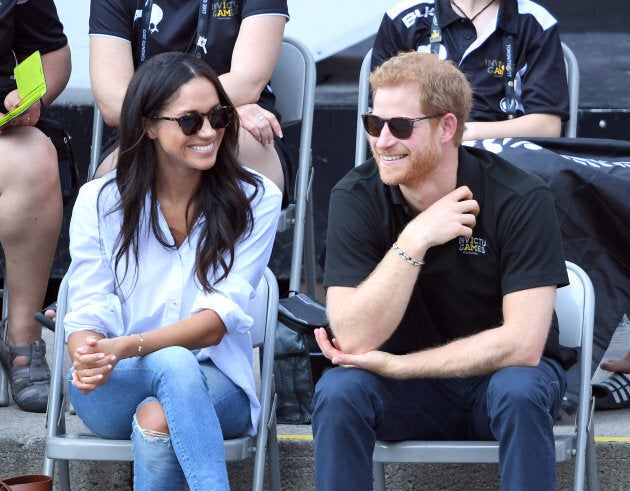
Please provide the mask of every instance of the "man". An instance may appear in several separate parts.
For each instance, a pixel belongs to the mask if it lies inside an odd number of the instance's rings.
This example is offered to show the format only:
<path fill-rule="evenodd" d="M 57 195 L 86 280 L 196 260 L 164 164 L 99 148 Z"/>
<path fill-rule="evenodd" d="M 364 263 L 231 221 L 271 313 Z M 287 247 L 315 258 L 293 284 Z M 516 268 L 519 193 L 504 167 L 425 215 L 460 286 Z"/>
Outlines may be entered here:
<path fill-rule="evenodd" d="M 552 428 L 565 386 L 565 373 L 560 363 L 557 326 L 550 331 L 556 287 L 568 283 L 552 196 L 542 181 L 484 150 L 459 146 L 473 95 L 465 77 L 452 63 L 424 53 L 406 52 L 384 62 L 370 77 L 373 94 L 373 113 L 363 116 L 375 160 L 354 169 L 331 191 L 325 276 L 328 315 L 335 339 L 331 345 L 324 329 L 316 330 L 316 338 L 324 354 L 339 366 L 327 372 L 317 384 L 313 420 L 317 488 L 324 490 L 371 489 L 371 463 L 375 439 L 392 440 L 417 439 L 434 440 L 497 439 L 500 443 L 500 467 L 503 489 L 553 489 L 555 485 L 555 449 Z"/>
<path fill-rule="evenodd" d="M 384 15 L 373 46 L 372 68 L 401 51 L 413 50 L 436 53 L 440 58 L 453 60 L 470 81 L 474 91 L 473 106 L 463 140 L 510 137 L 558 137 L 561 133 L 561 123 L 569 118 L 568 92 L 565 70 L 557 20 L 546 10 L 532 1 L 502 0 L 405 0 L 388 10 Z M 514 70 L 507 70 L 511 58 Z"/>
<path fill-rule="evenodd" d="M 57 156 L 54 145 L 46 135 L 37 128 L 43 107 L 50 104 L 66 86 L 71 70 L 70 51 L 53 0 L 7 0 L 0 9 L 0 104 L 0 113 L 4 114 L 18 105 L 20 101 L 12 74 L 14 66 L 36 50 L 40 51 L 48 90 L 40 103 L 35 103 L 29 110 L 0 129 L 0 242 L 5 256 L 9 301 L 9 317 L 0 323 L 0 360 L 8 373 L 14 401 L 24 410 L 45 413 L 49 388 L 49 371 L 45 361 L 45 345 L 41 337 L 41 328 L 32 315 L 42 307 L 62 221 L 62 202 Z"/>

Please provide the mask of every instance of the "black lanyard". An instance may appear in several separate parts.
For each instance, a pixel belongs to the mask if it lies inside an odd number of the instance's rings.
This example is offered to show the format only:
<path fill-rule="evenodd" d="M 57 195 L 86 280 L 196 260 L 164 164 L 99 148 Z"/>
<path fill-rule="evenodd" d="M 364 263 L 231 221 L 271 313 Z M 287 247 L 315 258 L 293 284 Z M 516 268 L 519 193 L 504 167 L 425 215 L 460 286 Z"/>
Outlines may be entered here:
<path fill-rule="evenodd" d="M 198 58 L 203 57 L 207 52 L 206 46 L 207 42 L 207 31 L 210 14 L 209 0 L 200 0 L 199 7 L 197 27 L 196 31 L 194 55 Z M 148 37 L 150 29 L 151 15 L 153 0 L 145 0 L 144 6 L 142 11 L 141 24 L 141 40 L 140 63 L 146 62 L 146 56 Z"/>
<path fill-rule="evenodd" d="M 503 43 L 505 59 L 504 87 L 505 97 L 505 107 L 501 109 L 506 113 L 508 119 L 512 119 L 516 116 L 517 102 L 515 95 L 515 65 L 513 61 L 513 35 L 505 33 Z"/>
<path fill-rule="evenodd" d="M 516 112 L 518 104 L 515 95 L 515 65 L 513 61 L 513 38 L 512 34 L 504 33 L 503 48 L 505 60 L 505 71 L 503 76 L 504 82 L 505 106 L 500 107 L 506 115 L 508 119 L 512 119 L 516 116 Z M 432 21 L 430 39 L 430 53 L 439 55 L 440 45 L 442 39 L 437 12 L 434 8 L 434 13 Z"/>
<path fill-rule="evenodd" d="M 146 55 L 148 36 L 150 28 L 151 19 L 151 15 L 153 0 L 145 0 L 145 2 L 142 13 L 141 22 L 141 39 L 140 60 L 140 64 L 146 61 Z"/>

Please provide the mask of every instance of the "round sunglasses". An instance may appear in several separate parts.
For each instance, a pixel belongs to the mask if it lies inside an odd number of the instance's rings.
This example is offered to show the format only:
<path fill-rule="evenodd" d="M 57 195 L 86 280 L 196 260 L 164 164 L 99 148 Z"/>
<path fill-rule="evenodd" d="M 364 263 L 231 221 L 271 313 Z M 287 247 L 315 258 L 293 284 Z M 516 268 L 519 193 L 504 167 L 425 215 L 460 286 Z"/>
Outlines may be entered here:
<path fill-rule="evenodd" d="M 369 135 L 375 137 L 379 137 L 386 122 L 390 132 L 396 139 L 408 139 L 412 134 L 415 122 L 441 117 L 445 115 L 445 113 L 413 118 L 396 117 L 387 119 L 388 118 L 382 118 L 370 113 L 366 113 L 361 115 L 364 128 Z"/>
<path fill-rule="evenodd" d="M 185 136 L 190 136 L 197 133 L 203 126 L 204 118 L 207 118 L 212 128 L 216 130 L 226 128 L 232 121 L 234 117 L 234 106 L 218 106 L 206 113 L 192 112 L 181 117 L 153 116 L 149 119 L 156 120 L 161 120 L 176 121 Z"/>

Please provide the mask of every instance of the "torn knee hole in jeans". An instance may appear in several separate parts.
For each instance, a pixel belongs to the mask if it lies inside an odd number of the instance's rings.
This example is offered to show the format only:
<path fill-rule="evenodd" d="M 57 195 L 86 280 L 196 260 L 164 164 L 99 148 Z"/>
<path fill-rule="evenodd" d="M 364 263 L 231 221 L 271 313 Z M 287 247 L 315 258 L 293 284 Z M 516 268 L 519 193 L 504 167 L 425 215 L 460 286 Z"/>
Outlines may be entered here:
<path fill-rule="evenodd" d="M 148 441 L 161 441 L 166 443 L 170 442 L 170 437 L 169 433 L 166 433 L 154 430 L 145 429 L 141 427 L 137 419 L 136 415 L 134 415 L 134 421 L 141 435 Z"/>

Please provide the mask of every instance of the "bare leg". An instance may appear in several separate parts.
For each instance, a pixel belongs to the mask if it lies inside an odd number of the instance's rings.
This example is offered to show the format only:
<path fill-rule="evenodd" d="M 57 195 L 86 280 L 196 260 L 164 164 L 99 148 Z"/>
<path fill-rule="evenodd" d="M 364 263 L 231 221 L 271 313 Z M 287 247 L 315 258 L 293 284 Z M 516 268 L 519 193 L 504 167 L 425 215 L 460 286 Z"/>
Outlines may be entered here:
<path fill-rule="evenodd" d="M 51 267 L 60 231 L 62 216 L 62 202 L 56 151 L 49 139 L 35 128 L 19 127 L 6 132 L 0 139 L 0 239 L 5 255 L 10 317 L 6 341 L 15 346 L 22 346 L 41 339 L 41 326 L 33 319 L 33 314 L 41 309 L 46 291 Z M 27 359 L 19 356 L 14 362 L 15 366 L 24 365 Z"/>
<path fill-rule="evenodd" d="M 239 135 L 239 150 L 238 157 L 240 162 L 245 166 L 257 171 L 271 180 L 282 190 L 284 189 L 284 177 L 280 161 L 274 145 L 264 145 L 254 138 L 250 132 L 241 128 Z"/>
<path fill-rule="evenodd" d="M 608 371 L 613 372 L 630 373 L 630 350 L 623 358 L 608 360 L 601 363 L 601 368 Z"/>

